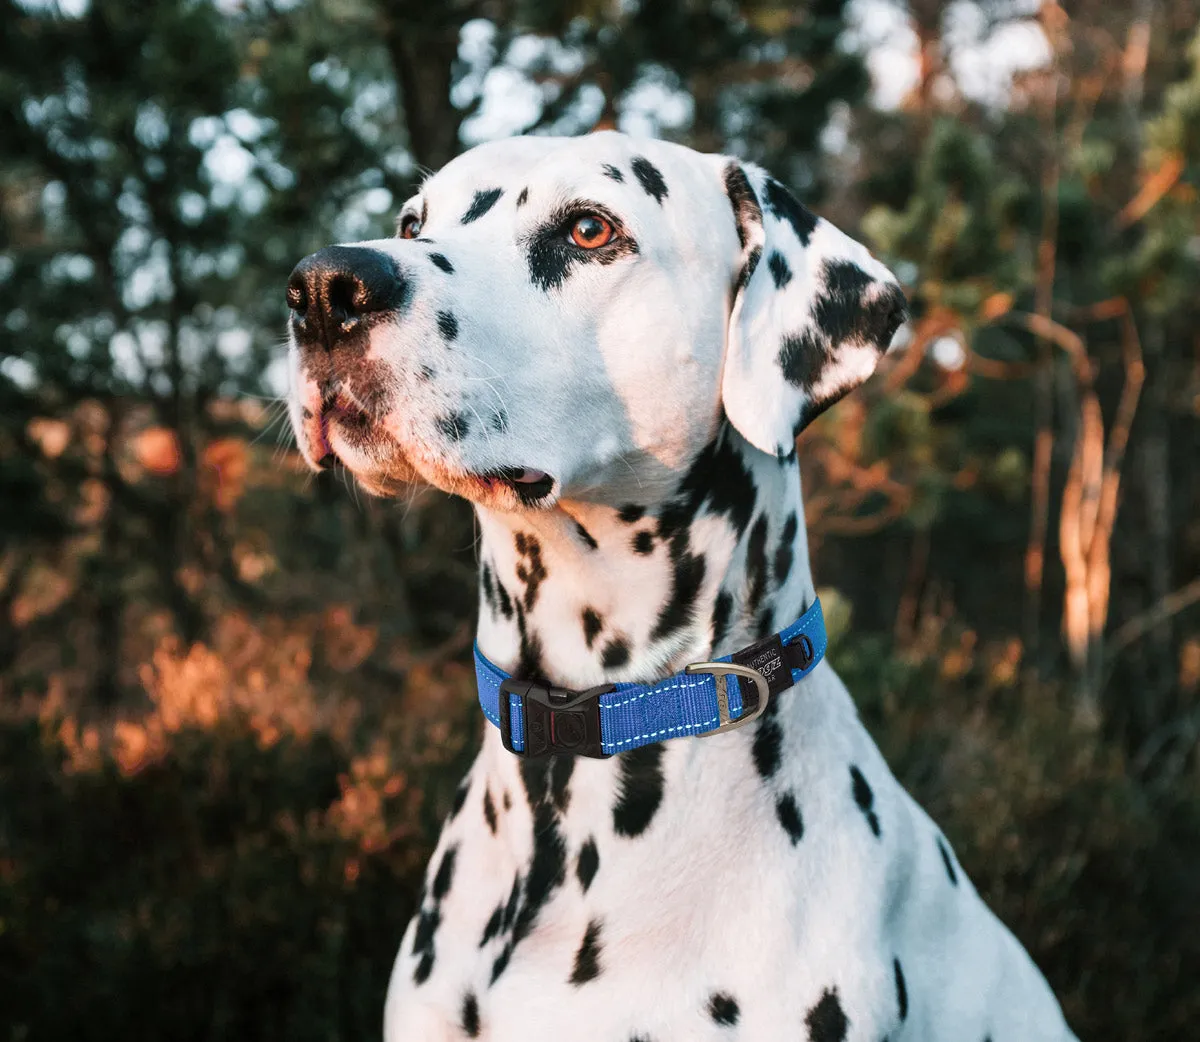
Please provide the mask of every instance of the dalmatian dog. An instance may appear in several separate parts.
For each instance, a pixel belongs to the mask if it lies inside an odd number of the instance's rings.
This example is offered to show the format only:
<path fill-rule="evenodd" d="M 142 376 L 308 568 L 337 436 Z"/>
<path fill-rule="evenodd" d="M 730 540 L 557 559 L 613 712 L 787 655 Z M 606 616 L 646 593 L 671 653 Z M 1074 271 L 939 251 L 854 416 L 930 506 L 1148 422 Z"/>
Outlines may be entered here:
<path fill-rule="evenodd" d="M 396 238 L 327 247 L 300 262 L 289 281 L 291 418 L 304 459 L 317 470 L 339 460 L 365 489 L 382 497 L 417 479 L 472 502 L 481 532 L 478 650 L 507 674 L 581 692 L 608 683 L 656 681 L 780 631 L 815 603 L 794 438 L 807 422 L 870 375 L 906 314 L 895 278 L 862 247 L 812 213 L 758 167 L 664 143 L 599 133 L 575 139 L 525 137 L 478 146 L 447 165 L 401 208 Z M 939 830 L 893 778 L 834 670 L 823 659 L 746 727 L 704 736 L 672 736 L 607 757 L 515 754 L 491 722 L 442 832 L 418 907 L 395 960 L 383 1017 L 387 1042 L 571 1040 L 575 1042 L 884 1042 L 1036 1042 L 1073 1039 L 1048 985 L 1022 947 L 981 901 Z"/>

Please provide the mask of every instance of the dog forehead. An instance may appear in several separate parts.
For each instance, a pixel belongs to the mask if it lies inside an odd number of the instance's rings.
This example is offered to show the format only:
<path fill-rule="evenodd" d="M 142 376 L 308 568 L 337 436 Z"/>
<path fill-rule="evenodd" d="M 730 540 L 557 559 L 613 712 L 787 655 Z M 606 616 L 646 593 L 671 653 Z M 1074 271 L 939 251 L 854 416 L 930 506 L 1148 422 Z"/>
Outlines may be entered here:
<path fill-rule="evenodd" d="M 607 192 L 621 192 L 637 203 L 647 202 L 653 207 L 694 203 L 711 204 L 720 193 L 717 157 L 704 155 L 686 147 L 651 139 L 637 139 L 615 131 L 604 131 L 573 138 L 541 136 L 517 137 L 481 144 L 460 155 L 423 183 L 421 194 L 434 203 L 444 200 L 470 200 L 476 192 L 500 190 L 515 197 L 564 196 L 602 185 Z"/>

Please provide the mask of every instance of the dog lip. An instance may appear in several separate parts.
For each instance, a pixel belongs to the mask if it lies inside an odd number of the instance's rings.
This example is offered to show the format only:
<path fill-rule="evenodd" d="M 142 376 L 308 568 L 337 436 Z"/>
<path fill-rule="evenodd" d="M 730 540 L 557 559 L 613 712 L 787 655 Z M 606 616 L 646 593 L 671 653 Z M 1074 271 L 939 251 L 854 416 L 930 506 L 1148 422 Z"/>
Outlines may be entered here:
<path fill-rule="evenodd" d="M 544 471 L 527 468 L 522 468 L 518 473 L 517 468 L 505 468 L 507 479 L 515 483 L 524 484 L 537 484 L 546 481 L 548 476 Z"/>
<path fill-rule="evenodd" d="M 332 446 L 332 427 L 336 424 L 343 433 L 356 428 L 361 431 L 371 424 L 370 418 L 354 399 L 339 388 L 327 391 L 322 397 L 319 406 L 310 419 L 309 438 L 310 454 L 317 470 L 326 470 L 332 467 L 340 458 Z"/>
<path fill-rule="evenodd" d="M 480 475 L 484 480 L 497 481 L 507 485 L 520 500 L 527 505 L 533 505 L 549 496 L 554 489 L 555 479 L 543 471 L 531 468 L 513 467 L 500 467 Z"/>

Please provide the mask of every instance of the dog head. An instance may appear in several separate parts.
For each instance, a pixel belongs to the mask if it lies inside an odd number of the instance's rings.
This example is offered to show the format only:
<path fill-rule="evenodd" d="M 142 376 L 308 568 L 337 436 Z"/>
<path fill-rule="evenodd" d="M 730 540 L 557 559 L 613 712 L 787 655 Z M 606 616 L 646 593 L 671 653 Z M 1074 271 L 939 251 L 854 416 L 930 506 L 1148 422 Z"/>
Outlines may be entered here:
<path fill-rule="evenodd" d="M 749 443 L 768 454 L 789 455 L 800 428 L 871 374 L 906 311 L 894 277 L 859 245 L 804 208 L 784 187 L 753 166 L 665 143 L 602 133 L 574 139 L 518 138 L 478 146 L 442 168 L 401 210 L 395 238 L 328 247 L 303 260 L 289 278 L 291 417 L 304 458 L 316 469 L 337 457 L 371 493 L 387 494 L 416 477 L 484 505 L 505 509 L 548 507 L 561 497 L 612 503 L 667 495 L 725 415 Z"/>

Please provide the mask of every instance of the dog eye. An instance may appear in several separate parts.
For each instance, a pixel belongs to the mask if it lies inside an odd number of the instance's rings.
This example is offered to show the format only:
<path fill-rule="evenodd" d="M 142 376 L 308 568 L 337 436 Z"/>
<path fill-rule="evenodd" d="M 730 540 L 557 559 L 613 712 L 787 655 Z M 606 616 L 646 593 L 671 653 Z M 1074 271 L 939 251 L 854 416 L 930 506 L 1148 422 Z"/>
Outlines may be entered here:
<path fill-rule="evenodd" d="M 594 214 L 583 216 L 576 220 L 571 229 L 571 239 L 578 246 L 584 249 L 597 249 L 607 244 L 611 239 L 614 233 L 613 225 L 607 220 Z"/>
<path fill-rule="evenodd" d="M 402 217 L 400 225 L 400 236 L 405 239 L 412 239 L 416 237 L 420 234 L 422 223 L 420 217 L 414 214 L 410 214 Z"/>

